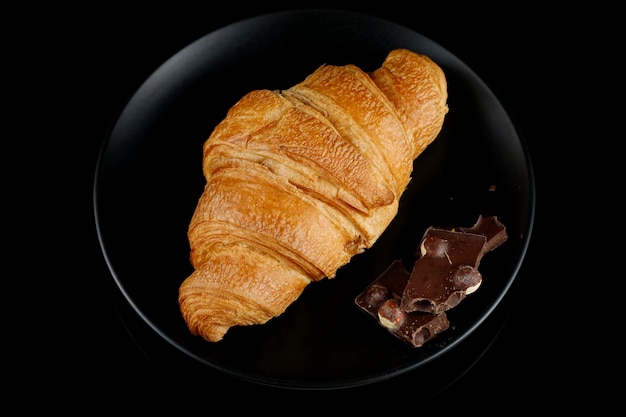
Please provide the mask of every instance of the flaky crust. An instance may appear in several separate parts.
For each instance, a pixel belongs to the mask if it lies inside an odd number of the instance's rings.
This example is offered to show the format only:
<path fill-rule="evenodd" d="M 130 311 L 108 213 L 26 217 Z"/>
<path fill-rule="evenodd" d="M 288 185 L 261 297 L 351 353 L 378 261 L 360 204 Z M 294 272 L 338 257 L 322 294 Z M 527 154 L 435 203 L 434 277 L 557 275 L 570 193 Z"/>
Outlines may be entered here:
<path fill-rule="evenodd" d="M 231 108 L 204 144 L 202 165 L 206 184 L 189 225 L 190 259 L 195 271 L 180 285 L 179 303 L 182 314 L 191 332 L 213 342 L 220 341 L 231 327 L 264 323 L 281 314 L 297 299 L 308 284 L 326 277 L 330 278 L 355 255 L 372 246 L 396 215 L 400 197 L 411 179 L 413 161 L 439 135 L 447 110 L 447 85 L 443 70 L 428 57 L 405 49 L 390 51 L 381 68 L 369 74 L 353 65 L 337 66 L 323 65 L 297 85 L 282 91 L 256 90 L 245 95 Z"/>

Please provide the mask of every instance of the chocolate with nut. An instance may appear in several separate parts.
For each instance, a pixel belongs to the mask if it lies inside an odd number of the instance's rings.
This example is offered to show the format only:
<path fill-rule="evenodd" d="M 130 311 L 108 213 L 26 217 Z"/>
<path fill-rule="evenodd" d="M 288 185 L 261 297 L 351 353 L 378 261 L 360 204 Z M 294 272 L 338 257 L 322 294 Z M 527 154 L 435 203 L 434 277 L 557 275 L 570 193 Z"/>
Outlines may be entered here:
<path fill-rule="evenodd" d="M 477 222 L 470 228 L 460 228 L 456 231 L 431 227 L 427 229 L 420 246 L 421 257 L 417 259 L 401 299 L 401 308 L 406 311 L 423 311 L 437 314 L 453 307 L 478 288 L 482 281 L 482 275 L 477 269 L 484 254 L 496 248 L 507 239 L 505 226 L 495 216 L 489 217 L 479 216 Z"/>
<path fill-rule="evenodd" d="M 456 306 L 467 294 L 476 290 L 481 283 L 482 277 L 476 267 L 481 253 L 486 243 L 486 239 L 484 235 L 471 234 L 439 229 L 429 228 L 424 237 L 421 244 L 421 256 L 415 263 L 410 277 L 404 290 L 401 300 L 401 306 L 406 311 L 420 311 L 432 313 L 440 313 Z"/>
<path fill-rule="evenodd" d="M 501 245 L 507 238 L 505 226 L 494 216 L 490 217 L 479 216 L 478 221 L 471 227 L 451 230 L 429 227 L 423 237 L 420 246 L 419 256 L 410 272 L 404 266 L 401 260 L 395 261 L 355 299 L 355 303 L 394 335 L 418 347 L 448 328 L 450 324 L 445 312 L 456 305 L 481 285 L 482 277 L 478 268 L 483 255 Z"/>
<path fill-rule="evenodd" d="M 397 337 L 403 339 L 416 347 L 422 346 L 426 342 L 449 327 L 449 322 L 445 313 L 433 314 L 418 311 L 412 312 L 403 311 L 400 307 L 401 297 L 410 275 L 400 260 L 396 260 L 373 282 L 355 299 L 356 304 L 364 311 L 377 320 L 380 324 Z"/>

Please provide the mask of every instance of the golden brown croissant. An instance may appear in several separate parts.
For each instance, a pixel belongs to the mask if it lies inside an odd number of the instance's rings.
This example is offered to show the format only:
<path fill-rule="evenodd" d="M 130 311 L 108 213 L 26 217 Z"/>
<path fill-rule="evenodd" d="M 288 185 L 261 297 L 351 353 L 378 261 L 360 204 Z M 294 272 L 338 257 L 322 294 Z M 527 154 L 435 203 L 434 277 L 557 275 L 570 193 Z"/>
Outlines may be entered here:
<path fill-rule="evenodd" d="M 402 48 L 390 52 L 380 68 L 369 74 L 352 65 L 339 66 L 323 65 L 300 83 L 284 91 L 259 90 L 250 92 L 232 107 L 203 145 L 203 168 L 206 184 L 189 226 L 190 258 L 194 271 L 179 287 L 179 304 L 183 317 L 192 333 L 212 342 L 221 340 L 230 327 L 263 323 L 281 314 L 298 298 L 308 284 L 326 277 L 330 278 L 355 255 L 372 246 L 396 215 L 400 197 L 410 181 L 414 159 L 439 135 L 447 110 L 447 83 L 442 69 L 428 57 Z"/>

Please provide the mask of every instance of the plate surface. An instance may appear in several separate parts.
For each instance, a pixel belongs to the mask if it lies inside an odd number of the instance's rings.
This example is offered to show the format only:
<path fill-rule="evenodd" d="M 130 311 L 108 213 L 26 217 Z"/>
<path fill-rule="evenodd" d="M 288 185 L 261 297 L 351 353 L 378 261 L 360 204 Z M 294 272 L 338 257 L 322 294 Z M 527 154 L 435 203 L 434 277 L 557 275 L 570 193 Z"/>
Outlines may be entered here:
<path fill-rule="evenodd" d="M 102 148 L 94 188 L 94 206 L 99 239 L 111 274 L 128 303 L 161 338 L 198 362 L 198 367 L 207 366 L 244 379 L 268 385 L 311 389 L 356 386 L 387 379 L 426 364 L 458 345 L 491 314 L 513 283 L 524 257 L 532 229 L 535 193 L 531 165 L 523 140 L 500 102 L 476 74 L 442 46 L 409 29 L 377 18 L 347 12 L 299 11 L 266 15 L 238 22 L 204 36 L 177 53 L 150 76 L 129 101 Z M 402 197 L 398 216 L 370 250 L 353 258 L 333 279 L 311 284 L 285 313 L 264 325 L 232 328 L 221 342 L 212 344 L 189 333 L 178 308 L 177 297 L 179 284 L 192 272 L 186 230 L 204 185 L 201 166 L 202 144 L 232 105 L 252 89 L 285 89 L 302 80 L 322 64 L 355 64 L 367 71 L 378 68 L 389 51 L 395 48 L 406 48 L 428 55 L 442 67 L 448 80 L 449 111 L 441 134 L 415 162 L 412 181 Z M 448 314 L 452 327 L 420 348 L 413 348 L 395 338 L 355 306 L 354 298 L 394 260 L 410 258 L 427 226 L 471 226 L 480 215 L 496 215 L 507 227 L 509 240 L 481 261 L 482 286 Z"/>

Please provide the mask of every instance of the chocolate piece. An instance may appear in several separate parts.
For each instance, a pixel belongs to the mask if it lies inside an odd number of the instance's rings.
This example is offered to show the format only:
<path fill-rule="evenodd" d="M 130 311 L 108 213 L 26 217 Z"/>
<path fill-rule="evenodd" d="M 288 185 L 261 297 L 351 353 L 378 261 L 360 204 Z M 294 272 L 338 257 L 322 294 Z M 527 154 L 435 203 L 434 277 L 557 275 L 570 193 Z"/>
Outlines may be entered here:
<path fill-rule="evenodd" d="M 455 306 L 464 298 L 466 294 L 476 290 L 481 283 L 482 277 L 476 268 L 486 242 L 486 236 L 440 229 L 429 228 L 421 244 L 423 254 L 416 262 L 401 299 L 401 307 L 406 311 L 421 311 L 436 314 L 447 310 Z"/>
<path fill-rule="evenodd" d="M 469 233 L 480 234 L 485 235 L 486 239 L 487 239 L 483 254 L 492 251 L 506 241 L 508 237 L 505 226 L 498 220 L 496 216 L 483 217 L 481 214 L 476 223 L 471 227 L 467 228 L 465 227 L 459 228 L 459 231 Z"/>
<path fill-rule="evenodd" d="M 401 296 L 411 274 L 405 268 L 400 260 L 396 260 L 373 282 L 355 299 L 357 306 L 374 318 L 393 335 L 408 342 L 415 347 L 419 347 L 435 336 L 449 327 L 449 322 L 445 313 L 433 314 L 418 311 L 412 312 L 403 311 L 400 307 Z"/>
<path fill-rule="evenodd" d="M 483 277 L 477 269 L 484 254 L 501 245 L 507 238 L 506 228 L 495 216 L 487 217 L 480 216 L 472 227 L 453 230 L 430 227 L 426 230 L 421 242 L 418 257 L 411 271 L 407 271 L 401 260 L 396 260 L 360 294 L 354 299 L 357 306 L 374 318 L 393 335 L 410 343 L 415 347 L 419 347 L 449 327 L 449 322 L 445 312 L 456 305 L 480 286 Z"/>
<path fill-rule="evenodd" d="M 482 274 L 477 270 L 483 255 L 499 246 L 507 239 L 506 230 L 502 224 L 495 216 L 487 217 L 479 216 L 477 222 L 471 228 L 460 228 L 456 231 L 431 227 L 427 229 L 420 246 L 421 257 L 417 259 L 401 299 L 401 308 L 406 311 L 421 311 L 437 314 L 456 306 L 460 302 L 479 287 L 482 281 Z"/>

